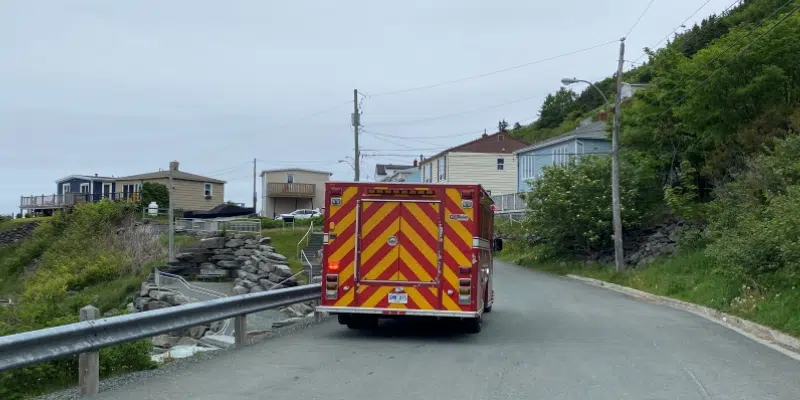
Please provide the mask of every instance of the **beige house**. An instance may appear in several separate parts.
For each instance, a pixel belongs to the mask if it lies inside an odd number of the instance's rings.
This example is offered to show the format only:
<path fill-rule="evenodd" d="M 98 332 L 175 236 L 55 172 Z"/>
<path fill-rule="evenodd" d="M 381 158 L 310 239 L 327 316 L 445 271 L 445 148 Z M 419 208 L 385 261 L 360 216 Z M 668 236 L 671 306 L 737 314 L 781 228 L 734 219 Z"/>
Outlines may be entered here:
<path fill-rule="evenodd" d="M 187 211 L 208 211 L 224 202 L 224 189 L 225 181 L 202 176 L 180 171 L 178 162 L 174 161 L 170 163 L 173 179 L 173 205 L 175 209 Z M 119 192 L 128 193 L 139 192 L 142 183 L 148 182 L 168 185 L 170 170 L 164 170 L 155 172 L 116 178 L 116 186 Z"/>
<path fill-rule="evenodd" d="M 499 132 L 491 135 L 484 134 L 479 138 L 470 142 L 448 149 L 434 156 L 421 161 L 420 166 L 422 175 L 420 180 L 425 183 L 480 184 L 493 195 L 517 192 L 517 162 L 513 152 L 527 146 L 525 142 L 511 136 L 506 132 Z"/>
<path fill-rule="evenodd" d="M 262 186 L 262 208 L 261 213 L 262 217 L 272 218 L 280 214 L 289 213 L 298 209 L 307 209 L 324 208 L 325 183 L 329 181 L 332 173 L 325 171 L 293 168 L 266 170 L 261 172 Z"/>

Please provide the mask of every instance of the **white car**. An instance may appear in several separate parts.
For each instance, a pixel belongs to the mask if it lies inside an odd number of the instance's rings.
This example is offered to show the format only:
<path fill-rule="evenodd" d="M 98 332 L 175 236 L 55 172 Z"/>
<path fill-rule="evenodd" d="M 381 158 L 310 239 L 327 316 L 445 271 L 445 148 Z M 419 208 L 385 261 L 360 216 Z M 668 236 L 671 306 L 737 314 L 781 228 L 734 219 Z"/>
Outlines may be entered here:
<path fill-rule="evenodd" d="M 278 215 L 275 219 L 278 220 L 304 219 L 309 219 L 315 217 L 322 216 L 321 212 L 317 209 L 312 210 L 304 209 L 299 209 L 301 210 L 296 210 L 290 213 Z"/>

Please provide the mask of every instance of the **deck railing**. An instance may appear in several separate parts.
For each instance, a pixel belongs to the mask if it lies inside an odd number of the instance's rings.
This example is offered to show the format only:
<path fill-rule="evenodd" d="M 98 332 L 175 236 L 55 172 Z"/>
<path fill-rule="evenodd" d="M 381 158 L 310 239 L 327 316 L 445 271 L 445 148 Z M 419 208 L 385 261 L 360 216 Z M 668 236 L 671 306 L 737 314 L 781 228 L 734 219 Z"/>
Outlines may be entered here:
<path fill-rule="evenodd" d="M 268 197 L 315 197 L 316 184 L 298 183 L 268 183 Z"/>
<path fill-rule="evenodd" d="M 108 199 L 112 201 L 123 201 L 138 202 L 141 198 L 140 192 L 112 192 L 108 193 L 72 193 L 34 196 L 21 196 L 20 205 L 21 208 L 56 208 L 67 207 L 83 203 L 87 203 L 98 202 L 104 199 Z"/>
<path fill-rule="evenodd" d="M 520 193 L 511 193 L 505 194 L 492 196 L 496 207 L 496 212 L 520 212 L 525 210 L 525 203 Z"/>

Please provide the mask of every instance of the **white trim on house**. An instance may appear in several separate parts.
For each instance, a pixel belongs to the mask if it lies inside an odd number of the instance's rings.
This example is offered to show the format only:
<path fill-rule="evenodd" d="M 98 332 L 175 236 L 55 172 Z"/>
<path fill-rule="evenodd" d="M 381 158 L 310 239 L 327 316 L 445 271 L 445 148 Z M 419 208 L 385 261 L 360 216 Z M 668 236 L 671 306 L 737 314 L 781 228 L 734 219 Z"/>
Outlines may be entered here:
<path fill-rule="evenodd" d="M 211 183 L 205 182 L 203 188 L 203 195 L 206 196 L 213 196 L 213 184 Z M 206 190 L 209 193 L 207 194 L 206 195 Z M 205 189 L 208 188 L 208 190 Z"/>
<path fill-rule="evenodd" d="M 62 194 L 66 194 L 71 192 L 71 184 L 69 183 L 62 183 Z"/>
<path fill-rule="evenodd" d="M 56 180 L 55 183 L 59 184 L 67 180 L 75 179 L 90 180 L 114 181 L 118 178 L 110 177 L 91 176 L 87 175 L 70 175 L 63 178 Z"/>
<path fill-rule="evenodd" d="M 113 192 L 113 188 L 112 183 L 108 182 L 103 182 L 102 185 L 102 196 L 111 196 Z M 105 191 L 106 187 L 108 187 L 108 192 Z"/>
<path fill-rule="evenodd" d="M 91 189 L 91 183 L 81 183 L 79 187 L 79 193 L 89 194 L 89 193 Z M 84 192 L 83 193 L 83 188 L 86 187 L 88 191 Z"/>
<path fill-rule="evenodd" d="M 301 172 L 307 172 L 321 174 L 333 175 L 333 173 L 326 171 L 309 169 L 297 168 L 281 168 L 277 169 L 263 170 L 261 172 L 262 177 L 265 174 L 275 172 L 292 172 L 296 171 Z"/>

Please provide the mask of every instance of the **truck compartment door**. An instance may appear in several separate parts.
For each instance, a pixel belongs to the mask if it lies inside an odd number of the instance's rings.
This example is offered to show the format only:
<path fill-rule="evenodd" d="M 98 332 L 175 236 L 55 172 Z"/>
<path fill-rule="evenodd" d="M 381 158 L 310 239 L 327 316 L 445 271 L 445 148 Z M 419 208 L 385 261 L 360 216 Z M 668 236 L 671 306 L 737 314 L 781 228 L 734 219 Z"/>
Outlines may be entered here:
<path fill-rule="evenodd" d="M 404 282 L 434 284 L 440 276 L 441 241 L 440 228 L 440 202 L 383 201 L 363 201 L 361 207 L 359 221 L 359 237 L 358 278 L 359 282 Z"/>

